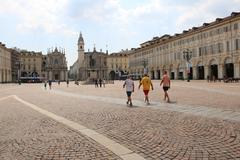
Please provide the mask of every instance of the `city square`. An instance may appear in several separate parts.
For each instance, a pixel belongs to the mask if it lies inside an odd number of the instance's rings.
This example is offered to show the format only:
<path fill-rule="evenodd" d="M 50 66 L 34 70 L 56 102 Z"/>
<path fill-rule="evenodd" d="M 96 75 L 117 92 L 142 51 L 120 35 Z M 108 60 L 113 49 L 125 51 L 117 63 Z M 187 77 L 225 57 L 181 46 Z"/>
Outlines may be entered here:
<path fill-rule="evenodd" d="M 130 1 L 126 0 L 44 0 L 38 1 L 30 0 L 1 1 L 0 10 L 0 82 L 0 160 L 240 160 L 240 27 L 240 13 L 239 8 L 240 0 L 227 1 L 221 0 L 189 0 L 185 1 L 145 0 Z"/>
<path fill-rule="evenodd" d="M 240 114 L 239 91 L 240 87 L 239 83 L 231 83 L 199 81 L 193 80 L 190 82 L 179 80 L 172 81 L 169 93 L 171 99 L 171 103 L 166 103 L 163 99 L 163 91 L 159 84 L 160 80 L 153 80 L 154 90 L 150 91 L 150 105 L 144 104 L 144 95 L 141 88 L 138 89 L 139 81 L 134 81 L 135 85 L 135 90 L 132 96 L 133 100 L 133 107 L 126 106 L 126 93 L 123 87 L 124 81 L 114 81 L 114 84 L 106 84 L 105 88 L 101 87 L 96 88 L 94 85 L 77 85 L 70 81 L 69 87 L 64 81 L 60 85 L 53 83 L 51 91 L 48 86 L 45 90 L 43 83 L 38 84 L 24 83 L 22 85 L 14 84 L 10 84 L 0 85 L 0 118 L 1 124 L 0 137 L 0 159 L 96 159 L 115 159 L 136 160 L 146 159 L 150 160 L 161 159 L 236 159 L 240 159 Z"/>

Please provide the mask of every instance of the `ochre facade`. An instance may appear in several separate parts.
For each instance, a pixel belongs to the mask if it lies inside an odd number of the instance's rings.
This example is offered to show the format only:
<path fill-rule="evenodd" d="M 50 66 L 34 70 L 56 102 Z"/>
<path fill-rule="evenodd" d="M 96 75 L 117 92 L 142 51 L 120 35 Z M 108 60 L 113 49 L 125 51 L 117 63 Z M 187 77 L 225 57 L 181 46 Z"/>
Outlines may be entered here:
<path fill-rule="evenodd" d="M 10 81 L 12 81 L 11 60 L 11 53 L 9 49 L 5 47 L 5 44 L 2 44 L 0 41 L 0 83 L 12 82 Z"/>
<path fill-rule="evenodd" d="M 152 79 L 160 79 L 160 78 L 166 69 L 172 79 L 186 79 L 189 74 L 192 79 L 206 79 L 207 77 L 216 79 L 229 78 L 240 78 L 240 13 L 234 12 L 229 17 L 221 18 L 217 18 L 216 21 L 209 23 L 205 23 L 199 27 L 194 27 L 180 34 L 176 34 L 172 36 L 168 35 L 165 35 L 161 37 L 155 37 L 151 40 L 141 44 L 139 48 L 134 49 L 133 53 L 130 55 L 129 60 L 130 72 L 134 74 L 143 74 L 145 68 Z M 191 58 L 188 63 L 185 56 L 189 54 Z"/>

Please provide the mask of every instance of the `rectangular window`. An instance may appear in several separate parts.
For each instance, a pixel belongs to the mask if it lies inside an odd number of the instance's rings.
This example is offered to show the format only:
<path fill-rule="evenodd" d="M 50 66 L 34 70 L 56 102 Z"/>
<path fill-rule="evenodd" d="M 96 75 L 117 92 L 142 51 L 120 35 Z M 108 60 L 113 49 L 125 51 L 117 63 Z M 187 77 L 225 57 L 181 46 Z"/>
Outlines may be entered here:
<path fill-rule="evenodd" d="M 212 45 L 213 49 L 213 54 L 216 54 L 217 52 L 217 48 L 218 50 L 217 44 L 213 44 L 215 45 Z"/>
<path fill-rule="evenodd" d="M 202 56 L 202 49 L 203 48 L 199 47 L 199 56 Z"/>
<path fill-rule="evenodd" d="M 223 28 L 224 32 L 228 32 L 228 26 L 227 26 Z"/>
<path fill-rule="evenodd" d="M 218 53 L 222 53 L 223 51 L 223 47 L 222 43 L 218 43 L 217 47 L 218 45 Z"/>
<path fill-rule="evenodd" d="M 213 36 L 213 31 L 210 31 L 209 33 L 210 37 Z"/>
<path fill-rule="evenodd" d="M 207 55 L 207 46 L 206 46 L 202 49 L 204 49 L 204 55 Z"/>
<path fill-rule="evenodd" d="M 180 60 L 180 53 L 176 53 L 177 55 L 177 59 Z"/>
<path fill-rule="evenodd" d="M 238 23 L 235 23 L 234 26 L 234 30 L 237 30 L 238 28 Z"/>
<path fill-rule="evenodd" d="M 226 51 L 229 52 L 230 50 L 230 45 L 228 40 L 226 43 Z"/>
<path fill-rule="evenodd" d="M 239 50 L 240 46 L 240 39 L 236 39 L 235 42 L 235 49 L 238 50 Z"/>

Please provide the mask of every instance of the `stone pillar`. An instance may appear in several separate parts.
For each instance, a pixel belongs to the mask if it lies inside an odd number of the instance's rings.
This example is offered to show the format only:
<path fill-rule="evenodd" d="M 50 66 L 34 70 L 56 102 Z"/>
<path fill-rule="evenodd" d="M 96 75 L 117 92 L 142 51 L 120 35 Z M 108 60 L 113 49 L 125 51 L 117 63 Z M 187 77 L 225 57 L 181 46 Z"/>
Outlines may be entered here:
<path fill-rule="evenodd" d="M 155 75 L 155 79 L 158 79 L 158 74 L 156 69 L 154 72 Z"/>
<path fill-rule="evenodd" d="M 204 66 L 204 78 L 207 79 L 207 76 L 210 76 L 210 70 L 208 65 L 206 66 Z"/>
<path fill-rule="evenodd" d="M 2 77 L 2 70 L 0 68 L 0 83 L 3 82 Z"/>
<path fill-rule="evenodd" d="M 218 78 L 223 78 L 223 74 L 224 64 L 219 64 L 218 67 Z"/>
<path fill-rule="evenodd" d="M 194 66 L 192 67 L 193 71 L 193 79 L 197 79 L 197 66 Z"/>
<path fill-rule="evenodd" d="M 64 76 L 63 71 L 60 71 L 60 75 L 59 80 L 64 80 Z"/>
<path fill-rule="evenodd" d="M 235 63 L 234 66 L 234 78 L 240 78 L 240 63 Z"/>
<path fill-rule="evenodd" d="M 6 74 L 4 68 L 3 71 L 3 82 L 6 82 Z"/>
<path fill-rule="evenodd" d="M 13 78 L 12 80 L 12 73 L 10 69 L 9 72 L 9 82 L 12 82 Z"/>
<path fill-rule="evenodd" d="M 175 73 L 175 80 L 178 80 L 179 79 L 178 74 L 179 76 L 179 71 L 176 67 L 176 69 L 173 70 L 175 70 L 174 75 Z"/>
<path fill-rule="evenodd" d="M 53 80 L 52 77 L 52 71 L 49 71 L 49 80 Z"/>

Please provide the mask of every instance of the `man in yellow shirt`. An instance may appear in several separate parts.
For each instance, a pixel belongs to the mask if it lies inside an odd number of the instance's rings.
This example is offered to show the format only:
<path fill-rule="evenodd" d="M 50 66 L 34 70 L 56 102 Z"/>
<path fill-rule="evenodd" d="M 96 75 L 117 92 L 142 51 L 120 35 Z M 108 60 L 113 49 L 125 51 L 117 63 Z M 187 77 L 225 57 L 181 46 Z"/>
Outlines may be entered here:
<path fill-rule="evenodd" d="M 148 105 L 149 103 L 150 105 L 148 95 L 150 88 L 151 87 L 153 91 L 153 86 L 151 80 L 146 73 L 145 75 L 144 73 L 144 76 L 141 81 L 138 88 L 140 89 L 141 85 L 143 86 L 143 90 L 145 97 L 145 101 Z"/>

